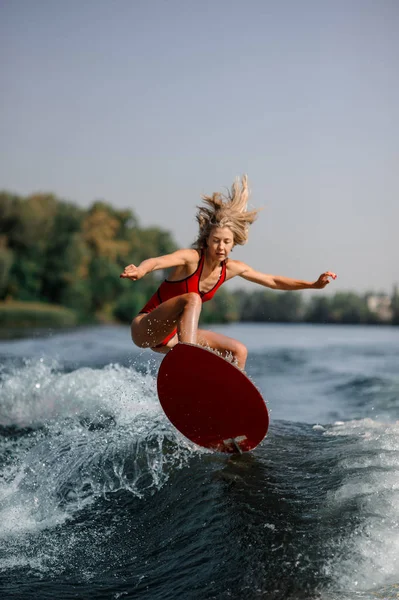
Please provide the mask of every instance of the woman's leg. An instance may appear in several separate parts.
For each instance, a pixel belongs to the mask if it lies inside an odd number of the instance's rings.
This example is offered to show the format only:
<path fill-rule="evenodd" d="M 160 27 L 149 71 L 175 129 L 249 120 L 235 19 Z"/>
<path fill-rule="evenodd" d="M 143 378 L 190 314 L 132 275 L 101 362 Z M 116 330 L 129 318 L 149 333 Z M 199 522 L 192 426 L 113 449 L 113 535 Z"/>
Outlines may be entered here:
<path fill-rule="evenodd" d="M 232 338 L 211 331 L 198 329 L 198 322 L 202 305 L 201 297 L 195 293 L 188 293 L 163 302 L 151 313 L 138 315 L 133 321 L 131 328 L 133 342 L 140 347 L 148 347 L 158 352 L 166 353 L 179 341 L 207 346 L 225 355 L 232 354 L 236 360 L 239 368 L 244 369 L 247 356 L 247 349 L 242 343 Z M 164 347 L 154 348 L 159 344 L 177 327 L 178 335 L 173 337 Z"/>
<path fill-rule="evenodd" d="M 189 343 L 196 343 L 197 339 L 197 328 L 202 305 L 201 297 L 195 293 L 188 293 L 173 298 L 162 303 L 150 313 L 146 314 L 141 314 L 133 319 L 131 329 L 133 342 L 140 347 L 148 347 L 153 348 L 162 342 L 173 330 L 177 328 L 179 341 Z"/>
<path fill-rule="evenodd" d="M 240 342 L 232 338 L 211 331 L 198 329 L 197 332 L 197 343 L 203 346 L 207 346 L 219 352 L 226 357 L 229 353 L 233 356 L 237 362 L 237 366 L 244 370 L 248 352 L 246 346 Z"/>
<path fill-rule="evenodd" d="M 239 368 L 244 369 L 247 357 L 247 348 L 240 342 L 232 338 L 211 331 L 197 329 L 197 344 L 217 351 L 226 358 L 230 353 L 236 361 Z M 176 334 L 166 345 L 158 348 L 151 347 L 153 351 L 165 354 L 177 344 L 179 340 Z"/>

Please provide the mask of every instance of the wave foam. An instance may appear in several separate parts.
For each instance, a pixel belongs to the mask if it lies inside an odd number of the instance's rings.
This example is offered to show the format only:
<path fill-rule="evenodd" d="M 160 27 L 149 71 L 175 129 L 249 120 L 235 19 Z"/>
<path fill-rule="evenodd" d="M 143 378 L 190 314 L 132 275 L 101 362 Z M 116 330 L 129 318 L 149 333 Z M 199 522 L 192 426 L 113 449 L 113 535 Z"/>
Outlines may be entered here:
<path fill-rule="evenodd" d="M 343 528 L 340 538 L 337 542 L 335 556 L 328 566 L 327 570 L 342 589 L 365 590 L 379 589 L 383 586 L 398 582 L 399 578 L 399 423 L 384 423 L 367 419 L 345 422 L 338 422 L 325 432 L 325 436 L 346 438 L 345 452 L 341 456 L 337 465 L 337 470 L 340 474 L 341 482 L 338 488 L 330 493 L 328 499 L 329 509 L 340 515 Z"/>
<path fill-rule="evenodd" d="M 5 434 L 1 443 L 8 457 L 0 469 L 0 540 L 20 540 L 22 536 L 38 533 L 44 529 L 54 527 L 72 518 L 85 506 L 119 491 L 126 491 L 140 498 L 162 487 L 173 469 L 183 466 L 191 455 L 201 451 L 177 432 L 166 418 L 157 400 L 155 380 L 153 376 L 115 365 L 110 365 L 100 370 L 85 368 L 69 373 L 61 373 L 55 365 L 39 361 L 3 375 L 1 421 Z M 13 435 L 21 426 L 29 429 Z M 3 557 L 10 556 L 6 549 Z"/>

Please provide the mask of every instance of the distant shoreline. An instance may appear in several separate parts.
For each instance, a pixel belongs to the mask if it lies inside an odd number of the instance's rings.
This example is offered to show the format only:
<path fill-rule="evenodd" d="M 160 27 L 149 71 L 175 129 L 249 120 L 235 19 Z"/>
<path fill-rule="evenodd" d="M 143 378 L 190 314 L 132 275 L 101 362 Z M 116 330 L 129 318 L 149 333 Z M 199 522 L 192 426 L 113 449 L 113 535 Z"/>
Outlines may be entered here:
<path fill-rule="evenodd" d="M 79 331 L 84 331 L 85 329 L 114 327 L 129 328 L 127 323 L 114 322 L 102 323 L 98 322 L 94 323 L 79 324 L 68 326 L 63 325 L 55 326 L 28 326 L 24 325 L 9 327 L 0 326 L 0 343 L 3 342 L 21 339 L 46 338 L 53 335 L 73 333 Z M 242 325 L 250 325 L 259 326 L 259 324 L 270 326 L 276 325 L 297 327 L 300 326 L 309 326 L 348 327 L 359 328 L 357 327 L 380 328 L 395 328 L 396 326 L 390 323 L 344 323 L 310 322 L 300 321 L 293 322 L 273 321 L 235 321 L 227 323 L 213 323 L 203 324 L 207 328 L 212 329 L 212 327 Z"/>

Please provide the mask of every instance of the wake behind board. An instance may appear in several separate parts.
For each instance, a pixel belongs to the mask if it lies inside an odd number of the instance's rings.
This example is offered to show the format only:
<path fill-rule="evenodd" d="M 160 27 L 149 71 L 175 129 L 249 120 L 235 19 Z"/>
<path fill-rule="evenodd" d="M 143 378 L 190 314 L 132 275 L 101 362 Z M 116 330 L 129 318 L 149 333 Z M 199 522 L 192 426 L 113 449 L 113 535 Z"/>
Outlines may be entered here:
<path fill-rule="evenodd" d="M 195 345 L 179 343 L 164 357 L 159 370 L 157 384 L 159 400 L 165 413 L 174 426 L 186 437 L 198 445 L 221 452 L 243 452 L 252 450 L 262 441 L 268 431 L 269 417 L 265 403 L 260 393 L 247 376 L 238 368 L 213 352 Z"/>

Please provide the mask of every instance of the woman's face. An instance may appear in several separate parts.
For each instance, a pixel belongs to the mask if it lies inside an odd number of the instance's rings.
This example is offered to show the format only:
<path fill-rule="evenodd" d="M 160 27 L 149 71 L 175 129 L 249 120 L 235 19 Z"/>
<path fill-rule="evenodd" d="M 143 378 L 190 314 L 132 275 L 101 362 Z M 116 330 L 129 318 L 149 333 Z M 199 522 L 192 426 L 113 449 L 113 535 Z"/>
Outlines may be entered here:
<path fill-rule="evenodd" d="M 222 261 L 226 259 L 234 246 L 234 239 L 232 231 L 227 227 L 216 227 L 212 229 L 210 234 L 207 239 L 207 247 L 210 258 L 216 261 Z"/>

